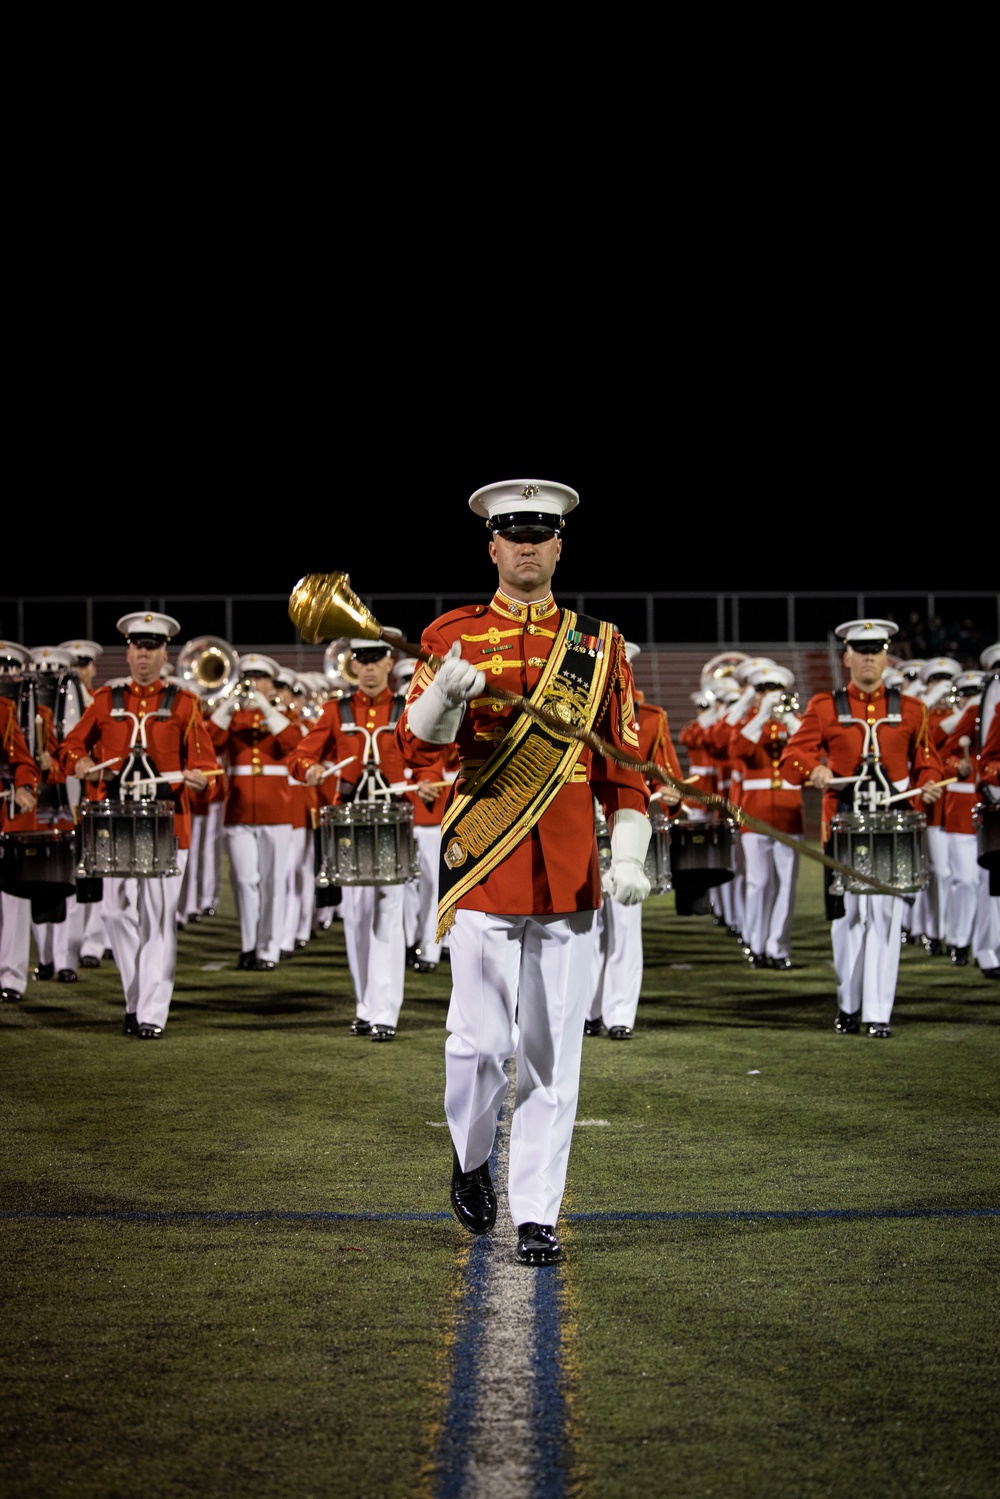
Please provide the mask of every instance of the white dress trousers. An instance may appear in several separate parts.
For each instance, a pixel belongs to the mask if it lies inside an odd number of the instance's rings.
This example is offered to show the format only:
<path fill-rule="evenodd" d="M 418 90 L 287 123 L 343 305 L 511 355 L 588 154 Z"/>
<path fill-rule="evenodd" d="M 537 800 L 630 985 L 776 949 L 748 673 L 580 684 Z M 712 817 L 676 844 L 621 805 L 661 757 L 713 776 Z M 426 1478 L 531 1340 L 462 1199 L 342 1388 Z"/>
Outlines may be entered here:
<path fill-rule="evenodd" d="M 284 929 L 285 895 L 288 863 L 291 854 L 292 826 L 288 824 L 230 824 L 225 829 L 232 887 L 241 929 L 241 952 L 254 952 L 260 960 L 278 962 Z"/>
<path fill-rule="evenodd" d="M 904 902 L 900 896 L 858 895 L 848 891 L 844 894 L 845 915 L 831 923 L 831 935 L 838 994 L 838 1008 L 853 1015 L 860 1011 L 863 1024 L 889 1023 L 894 1001 L 901 951 L 900 940 Z"/>
<path fill-rule="evenodd" d="M 744 909 L 744 924 L 740 929 L 746 945 L 754 954 L 781 959 L 790 958 L 791 939 L 800 856 L 797 850 L 779 840 L 753 832 L 745 832 L 739 837 L 745 860 Z"/>
<path fill-rule="evenodd" d="M 508 1082 L 503 1064 L 512 1054 L 516 1059 L 515 1103 L 511 1117 L 508 1174 L 508 1202 L 513 1223 L 555 1224 L 561 1207 L 578 1101 L 583 1034 L 592 978 L 596 911 L 547 916 L 505 916 L 459 909 L 448 938 L 453 983 L 447 1019 L 445 1109 L 453 1143 L 462 1169 L 470 1171 L 489 1159 Z"/>
<path fill-rule="evenodd" d="M 403 1000 L 405 972 L 405 940 L 403 918 L 404 884 L 343 886 L 341 907 L 348 964 L 355 990 L 357 1017 L 374 1024 L 396 1027 Z"/>
<path fill-rule="evenodd" d="M 104 922 L 122 985 L 126 1012 L 136 1015 L 139 1023 L 164 1027 L 167 1022 L 176 973 L 177 947 L 177 915 L 181 891 L 181 878 L 190 850 L 178 850 L 176 857 L 180 872 L 176 877 L 104 878 Z"/>
<path fill-rule="evenodd" d="M 417 947 L 422 959 L 435 963 L 440 962 L 441 944 L 435 940 L 439 893 L 439 868 L 441 841 L 441 825 L 414 825 L 414 832 L 418 857 L 419 873 L 417 878 L 404 884 L 404 916 L 407 947 Z"/>
<path fill-rule="evenodd" d="M 601 909 L 595 913 L 595 939 L 589 1020 L 602 1020 L 609 1029 L 617 1025 L 634 1029 L 643 975 L 642 902 L 628 907 L 605 896 Z"/>
<path fill-rule="evenodd" d="M 315 878 L 312 828 L 293 828 L 287 869 L 284 928 L 280 945 L 282 950 L 288 952 L 294 951 L 296 940 L 310 935 L 315 889 Z"/>
<path fill-rule="evenodd" d="M 27 984 L 30 958 L 30 942 L 32 926 L 30 900 L 3 892 L 0 896 L 0 988 L 9 989 L 23 995 Z"/>

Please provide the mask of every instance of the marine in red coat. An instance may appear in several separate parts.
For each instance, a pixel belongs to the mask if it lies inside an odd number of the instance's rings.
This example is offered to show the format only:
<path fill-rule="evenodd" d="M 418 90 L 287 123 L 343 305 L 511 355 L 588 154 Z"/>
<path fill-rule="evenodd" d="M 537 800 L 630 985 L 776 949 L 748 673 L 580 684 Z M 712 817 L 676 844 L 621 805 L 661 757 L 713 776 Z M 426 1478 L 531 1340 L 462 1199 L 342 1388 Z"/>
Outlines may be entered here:
<path fill-rule="evenodd" d="M 577 616 L 557 605 L 550 586 L 562 549 L 563 517 L 580 499 L 570 488 L 537 479 L 488 485 L 470 498 L 470 508 L 486 520 L 499 586 L 489 602 L 449 611 L 423 631 L 422 647 L 442 663 L 435 673 L 426 662 L 416 672 L 396 737 L 405 760 L 417 770 L 433 764 L 445 743 L 457 742 L 462 762 L 443 821 L 439 933 L 447 932 L 453 983 L 447 1022 L 445 1107 L 454 1150 L 451 1201 L 460 1223 L 472 1233 L 489 1232 L 498 1209 L 488 1162 L 508 1083 L 503 1064 L 516 1051 L 518 1084 L 510 1131 L 508 1203 L 518 1234 L 517 1258 L 524 1264 L 553 1264 L 562 1254 L 554 1229 L 562 1201 L 575 1113 L 601 881 L 594 818 L 595 796 L 608 819 L 612 843 L 611 892 L 622 903 L 640 902 L 650 891 L 643 865 L 649 839 L 648 788 L 642 773 L 551 729 L 487 691 L 485 684 L 539 700 L 566 723 L 581 719 L 609 746 L 639 758 L 632 676 L 621 635 L 608 623 Z"/>
<path fill-rule="evenodd" d="M 898 627 L 891 620 L 854 620 L 837 627 L 837 635 L 845 642 L 844 663 L 849 676 L 840 705 L 834 691 L 816 694 L 806 707 L 800 727 L 787 743 L 780 761 L 781 776 L 792 785 L 810 784 L 824 791 L 822 821 L 824 846 L 829 846 L 832 820 L 839 810 L 870 809 L 873 797 L 877 807 L 885 807 L 892 795 L 914 787 L 922 804 L 931 805 L 940 799 L 941 762 L 929 739 L 927 715 L 923 703 L 893 691 L 892 705 L 881 677 L 887 663 L 888 642 Z M 843 915 L 834 902 L 828 907 L 838 990 L 838 1007 L 835 1028 L 840 1034 L 856 1034 L 864 1023 L 870 1037 L 888 1038 L 898 972 L 903 905 L 901 896 L 847 892 L 843 896 Z M 834 788 L 830 782 L 860 775 L 862 781 Z"/>

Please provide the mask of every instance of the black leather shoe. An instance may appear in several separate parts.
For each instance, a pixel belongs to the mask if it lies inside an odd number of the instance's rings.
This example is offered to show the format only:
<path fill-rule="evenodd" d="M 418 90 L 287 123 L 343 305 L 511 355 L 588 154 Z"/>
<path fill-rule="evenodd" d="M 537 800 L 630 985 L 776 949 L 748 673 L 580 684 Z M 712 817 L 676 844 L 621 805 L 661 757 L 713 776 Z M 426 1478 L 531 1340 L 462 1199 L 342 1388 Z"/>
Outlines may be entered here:
<path fill-rule="evenodd" d="M 279 961 L 286 961 L 292 959 L 294 956 L 294 950 L 285 950 L 283 949 L 279 951 Z"/>
<path fill-rule="evenodd" d="M 944 950 L 941 940 L 937 938 L 931 938 L 924 936 L 923 943 L 926 952 L 929 957 L 937 957 L 942 955 Z"/>
<path fill-rule="evenodd" d="M 469 1232 L 479 1235 L 489 1232 L 495 1225 L 497 1209 L 497 1199 L 490 1174 L 488 1161 L 471 1171 L 465 1172 L 461 1170 L 457 1154 L 453 1151 L 453 1172 L 450 1195 L 453 1211 L 460 1224 Z"/>
<path fill-rule="evenodd" d="M 413 971 L 420 973 L 427 973 L 435 971 L 437 964 L 422 958 L 415 958 L 411 965 Z"/>
<path fill-rule="evenodd" d="M 256 955 L 254 951 L 240 952 L 236 968 L 240 970 L 248 971 L 256 968 Z"/>
<path fill-rule="evenodd" d="M 765 969 L 770 967 L 770 961 L 764 954 L 756 954 L 751 951 L 747 955 L 749 964 L 752 968 L 759 969 Z"/>
<path fill-rule="evenodd" d="M 772 957 L 767 960 L 769 968 L 780 971 L 786 971 L 792 969 L 792 962 L 790 958 L 786 957 Z"/>
<path fill-rule="evenodd" d="M 74 983 L 78 981 L 78 975 L 75 969 L 68 968 L 59 970 L 56 975 L 57 982 L 64 983 Z"/>
<path fill-rule="evenodd" d="M 54 963 L 45 963 L 43 964 L 38 964 L 33 970 L 32 976 L 35 980 L 42 981 L 52 980 L 55 972 Z"/>
<path fill-rule="evenodd" d="M 834 1025 L 835 1031 L 841 1034 L 858 1034 L 860 1030 L 860 1025 L 857 1013 L 846 1012 L 838 1009 L 837 1017 Z"/>
<path fill-rule="evenodd" d="M 1000 980 L 1000 966 L 989 968 L 980 968 L 980 976 L 985 979 Z"/>
<path fill-rule="evenodd" d="M 276 966 L 275 961 L 255 957 L 252 968 L 257 971 L 268 971 L 273 970 Z"/>
<path fill-rule="evenodd" d="M 405 951 L 405 962 L 407 967 L 412 967 L 416 958 L 417 952 L 417 946 L 407 947 Z"/>
<path fill-rule="evenodd" d="M 104 948 L 102 955 L 103 959 L 113 961 L 114 957 L 113 950 L 110 948 Z"/>
<path fill-rule="evenodd" d="M 563 1252 L 551 1226 L 528 1222 L 518 1226 L 517 1258 L 521 1264 L 537 1266 L 555 1264 L 563 1258 Z"/>
<path fill-rule="evenodd" d="M 584 1036 L 600 1036 L 603 1032 L 603 1022 L 599 1019 L 591 1020 L 589 1019 L 584 1022 Z"/>
<path fill-rule="evenodd" d="M 307 939 L 295 939 L 295 950 L 304 950 L 308 945 Z"/>
<path fill-rule="evenodd" d="M 958 966 L 968 966 L 969 960 L 969 946 L 960 947 L 956 946 L 951 946 L 949 950 L 950 959 L 953 965 Z"/>
<path fill-rule="evenodd" d="M 205 908 L 202 914 L 207 917 L 214 917 L 216 914 L 216 908 L 210 906 Z"/>
<path fill-rule="evenodd" d="M 137 1016 L 134 1012 L 126 1012 L 123 1027 L 123 1034 L 127 1036 L 138 1036 L 140 1027 Z"/>
<path fill-rule="evenodd" d="M 892 1033 L 891 1028 L 888 1024 L 882 1023 L 873 1023 L 868 1026 L 868 1033 L 869 1037 L 878 1038 L 886 1038 L 890 1037 Z"/>
<path fill-rule="evenodd" d="M 188 914 L 187 919 L 186 917 L 187 922 L 194 924 L 200 924 L 203 918 L 200 912 L 195 911 Z"/>
<path fill-rule="evenodd" d="M 95 969 L 100 967 L 101 962 L 100 958 L 89 956 L 81 956 L 79 960 L 79 967 L 90 969 Z"/>
<path fill-rule="evenodd" d="M 163 1035 L 163 1028 L 152 1024 L 144 1023 L 140 1023 L 135 1033 L 138 1039 L 160 1039 Z"/>
<path fill-rule="evenodd" d="M 0 989 L 0 1002 L 6 1002 L 13 1003 L 23 1000 L 23 993 L 9 988 Z"/>
<path fill-rule="evenodd" d="M 388 1042 L 394 1040 L 396 1035 L 396 1031 L 394 1027 L 376 1023 L 371 1026 L 370 1035 L 373 1042 Z"/>
<path fill-rule="evenodd" d="M 626 1040 L 632 1038 L 633 1033 L 630 1027 L 620 1025 L 608 1027 L 608 1038 L 614 1040 Z"/>
<path fill-rule="evenodd" d="M 350 1034 L 354 1036 L 370 1036 L 372 1032 L 372 1024 L 357 1016 L 352 1022 L 349 1028 Z"/>

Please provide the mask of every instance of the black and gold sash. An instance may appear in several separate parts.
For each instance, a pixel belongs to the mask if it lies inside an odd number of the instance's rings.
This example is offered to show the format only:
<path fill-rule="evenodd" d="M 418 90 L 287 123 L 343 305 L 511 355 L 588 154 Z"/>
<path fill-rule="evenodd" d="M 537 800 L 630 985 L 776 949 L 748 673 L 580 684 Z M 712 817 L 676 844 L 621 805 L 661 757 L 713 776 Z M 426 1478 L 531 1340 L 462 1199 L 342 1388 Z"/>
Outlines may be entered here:
<path fill-rule="evenodd" d="M 488 760 L 456 795 L 443 819 L 437 934 L 439 943 L 453 924 L 456 904 L 468 891 L 490 874 L 537 822 L 570 775 L 584 747 L 578 738 L 561 735 L 556 728 L 521 713 Z M 614 625 L 565 610 L 550 654 L 529 702 L 573 727 L 591 729 L 603 703 L 614 661 Z"/>

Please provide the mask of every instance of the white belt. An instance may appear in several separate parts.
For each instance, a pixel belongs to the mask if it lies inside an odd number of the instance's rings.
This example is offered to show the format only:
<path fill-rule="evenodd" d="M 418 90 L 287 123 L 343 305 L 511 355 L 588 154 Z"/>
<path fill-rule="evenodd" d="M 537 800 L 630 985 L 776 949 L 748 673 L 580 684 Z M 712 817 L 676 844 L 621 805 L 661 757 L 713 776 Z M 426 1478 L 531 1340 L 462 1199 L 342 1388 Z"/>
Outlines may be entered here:
<path fill-rule="evenodd" d="M 269 764 L 267 765 L 239 765 L 231 768 L 228 773 L 232 776 L 250 776 L 254 775 L 277 776 L 288 777 L 288 767 L 281 765 Z"/>
<path fill-rule="evenodd" d="M 802 788 L 784 780 L 780 781 L 780 786 L 774 786 L 770 778 L 751 778 L 743 782 L 743 790 L 766 790 L 770 789 L 788 791 L 796 791 Z"/>
<path fill-rule="evenodd" d="M 960 793 L 973 794 L 976 790 L 975 784 L 971 782 L 958 782 L 945 788 L 950 793 Z"/>
<path fill-rule="evenodd" d="M 717 771 L 716 767 L 712 766 L 704 766 L 691 764 L 689 767 L 689 773 L 707 777 L 716 775 Z"/>

